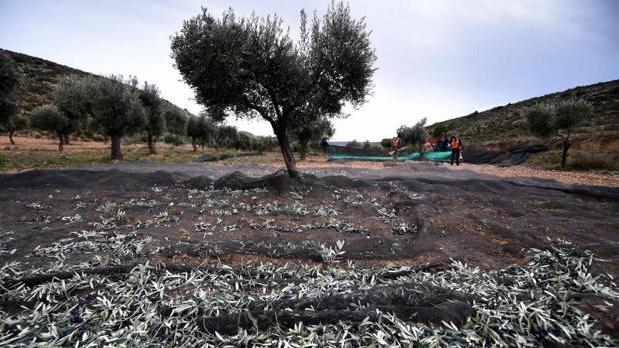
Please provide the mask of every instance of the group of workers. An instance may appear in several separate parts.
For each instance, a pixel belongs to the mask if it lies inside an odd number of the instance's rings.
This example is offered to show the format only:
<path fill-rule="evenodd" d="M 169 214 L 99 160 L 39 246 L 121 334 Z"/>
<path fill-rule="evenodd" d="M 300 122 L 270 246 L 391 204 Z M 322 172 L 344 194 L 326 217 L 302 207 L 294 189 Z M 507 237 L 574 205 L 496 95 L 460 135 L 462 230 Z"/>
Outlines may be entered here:
<path fill-rule="evenodd" d="M 439 140 L 433 148 L 434 151 L 441 152 L 451 152 L 450 161 L 451 166 L 455 162 L 458 167 L 462 158 L 462 152 L 463 144 L 461 139 L 459 135 L 453 136 L 450 138 L 444 133 L 443 139 Z M 401 151 L 404 147 L 402 142 L 400 138 L 396 136 L 392 139 L 391 144 L 391 154 L 396 161 Z"/>

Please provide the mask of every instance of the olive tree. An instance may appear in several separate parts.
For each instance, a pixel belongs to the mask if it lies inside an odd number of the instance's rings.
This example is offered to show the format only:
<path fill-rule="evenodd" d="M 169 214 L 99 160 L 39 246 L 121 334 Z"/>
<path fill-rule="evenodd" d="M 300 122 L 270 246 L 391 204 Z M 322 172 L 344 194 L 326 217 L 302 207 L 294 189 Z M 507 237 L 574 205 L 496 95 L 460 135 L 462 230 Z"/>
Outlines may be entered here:
<path fill-rule="evenodd" d="M 121 75 L 112 75 L 105 79 L 97 78 L 89 79 L 89 91 L 93 124 L 104 134 L 110 138 L 111 142 L 111 160 L 122 160 L 123 156 L 121 147 L 121 143 L 123 136 L 130 135 L 143 129 L 145 122 L 145 112 L 139 97 L 139 91 L 137 87 L 137 79 L 133 78 L 126 80 Z"/>
<path fill-rule="evenodd" d="M 49 132 L 57 136 L 58 140 L 58 151 L 62 152 L 65 144 L 63 138 L 64 132 L 70 122 L 66 115 L 54 105 L 44 105 L 34 109 L 31 113 L 30 118 L 30 123 L 32 128 Z"/>
<path fill-rule="evenodd" d="M 200 137 L 200 131 L 199 124 L 200 120 L 198 117 L 192 116 L 190 116 L 187 123 L 186 133 L 191 139 L 192 147 L 194 152 L 197 151 L 198 141 Z"/>
<path fill-rule="evenodd" d="M 166 129 L 165 119 L 162 110 L 162 101 L 159 95 L 159 90 L 156 85 L 145 82 L 139 93 L 139 98 L 143 105 L 145 112 L 145 121 L 144 128 L 146 132 L 148 148 L 150 154 L 156 154 L 156 142 L 157 138 L 163 135 Z"/>
<path fill-rule="evenodd" d="M 16 92 L 21 76 L 17 65 L 9 55 L 4 53 L 0 53 L 0 129 L 4 130 L 8 132 L 11 143 L 15 145 L 15 143 L 12 137 L 11 128 L 12 123 L 16 121 L 16 116 L 19 110 L 19 106 L 17 101 Z"/>
<path fill-rule="evenodd" d="M 222 125 L 215 128 L 214 136 L 217 149 L 218 148 L 229 148 L 237 144 L 239 137 L 238 131 L 235 126 Z"/>
<path fill-rule="evenodd" d="M 191 116 L 187 124 L 187 135 L 191 138 L 193 150 L 197 152 L 197 146 L 201 145 L 202 150 L 204 150 L 205 145 L 214 137 L 216 125 L 209 117 L 203 114 L 198 117 Z"/>
<path fill-rule="evenodd" d="M 261 118 L 269 123 L 278 141 L 290 177 L 298 175 L 287 131 L 310 114 L 316 119 L 333 117 L 340 114 L 343 106 L 348 103 L 355 107 L 363 104 L 370 90 L 376 56 L 370 45 L 369 33 L 363 18 L 358 20 L 351 18 L 349 7 L 342 2 L 332 2 L 322 19 L 316 15 L 309 26 L 305 13 L 301 10 L 301 35 L 299 41 L 294 41 L 277 16 L 237 18 L 232 10 L 227 10 L 220 19 L 216 18 L 205 9 L 197 16 L 185 21 L 180 31 L 173 36 L 171 44 L 173 58 L 183 78 L 196 91 L 196 100 L 206 106 L 212 116 L 222 120 L 232 114 L 246 118 Z"/>
<path fill-rule="evenodd" d="M 54 103 L 65 116 L 68 122 L 66 123 L 65 128 L 61 130 L 61 135 L 60 139 L 65 145 L 69 145 L 69 139 L 71 134 L 85 128 L 85 125 L 90 114 L 90 97 L 88 93 L 89 80 L 94 78 L 92 77 L 67 76 L 59 81 L 58 87 L 55 92 L 54 97 Z"/>
<path fill-rule="evenodd" d="M 28 128 L 29 123 L 27 118 L 22 115 L 14 114 L 9 119 L 7 123 L 3 127 L 8 134 L 9 140 L 12 145 L 16 145 L 14 138 L 15 132 L 23 130 Z"/>
<path fill-rule="evenodd" d="M 413 147 L 417 147 L 417 149 L 421 149 L 423 144 L 427 141 L 428 133 L 425 127 L 427 120 L 426 118 L 423 118 L 412 127 L 402 126 L 397 129 L 397 136 L 402 139 L 405 144 L 409 144 Z"/>
<path fill-rule="evenodd" d="M 321 139 L 325 138 L 329 139 L 334 135 L 335 131 L 332 123 L 327 118 L 318 120 L 296 124 L 291 130 L 293 137 L 298 141 L 300 159 L 305 160 L 308 150 L 308 146 L 310 142 L 319 142 Z"/>
<path fill-rule="evenodd" d="M 177 107 L 171 106 L 166 108 L 163 113 L 168 133 L 174 135 L 175 142 L 178 143 L 180 138 L 181 137 L 186 134 L 187 127 L 188 121 L 188 113 Z"/>
<path fill-rule="evenodd" d="M 568 152 L 573 144 L 572 134 L 574 127 L 592 114 L 593 110 L 591 103 L 583 100 L 572 99 L 564 101 L 551 105 L 537 105 L 527 110 L 525 114 L 531 133 L 542 138 L 548 138 L 555 136 L 561 140 L 562 146 L 561 167 L 565 168 L 567 160 Z"/>

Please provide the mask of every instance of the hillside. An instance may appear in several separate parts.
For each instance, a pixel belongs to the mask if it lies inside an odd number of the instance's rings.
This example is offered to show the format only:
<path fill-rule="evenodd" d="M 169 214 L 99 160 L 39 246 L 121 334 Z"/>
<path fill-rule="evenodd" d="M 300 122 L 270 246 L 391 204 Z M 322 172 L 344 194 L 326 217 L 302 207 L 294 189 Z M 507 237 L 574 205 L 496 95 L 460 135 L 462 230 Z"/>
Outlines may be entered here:
<path fill-rule="evenodd" d="M 475 112 L 469 115 L 452 119 L 434 124 L 430 128 L 440 125 L 444 126 L 450 131 L 458 131 L 469 141 L 482 143 L 495 142 L 508 142 L 529 137 L 527 130 L 526 120 L 523 115 L 523 110 L 538 103 L 552 103 L 572 98 L 580 98 L 591 102 L 594 107 L 594 115 L 589 120 L 582 122 L 576 130 L 576 137 L 584 138 L 595 137 L 602 137 L 607 138 L 619 135 L 619 80 L 615 80 L 586 86 L 580 86 L 564 91 L 533 98 L 518 102 L 496 107 L 482 112 Z"/>
<path fill-rule="evenodd" d="M 53 94 L 57 84 L 62 77 L 70 75 L 87 76 L 99 76 L 94 74 L 73 68 L 40 58 L 0 48 L 0 52 L 8 54 L 17 64 L 22 74 L 22 82 L 18 89 L 17 93 L 19 100 L 21 113 L 27 115 L 35 108 L 42 105 L 48 104 L 53 102 Z M 174 105 L 165 99 L 163 104 Z"/>

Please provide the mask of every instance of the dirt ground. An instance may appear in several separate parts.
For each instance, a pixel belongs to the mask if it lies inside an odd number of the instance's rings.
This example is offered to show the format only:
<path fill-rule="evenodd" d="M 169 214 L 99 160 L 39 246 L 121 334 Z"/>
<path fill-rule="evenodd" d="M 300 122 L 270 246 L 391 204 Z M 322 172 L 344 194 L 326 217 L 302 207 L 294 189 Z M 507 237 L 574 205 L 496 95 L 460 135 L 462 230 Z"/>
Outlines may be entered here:
<path fill-rule="evenodd" d="M 509 178 L 522 177 L 531 177 L 555 180 L 567 184 L 619 187 L 619 173 L 604 171 L 565 171 L 536 169 L 524 165 L 508 167 L 503 167 L 491 165 L 476 165 L 464 163 L 460 167 L 443 165 L 449 169 L 471 171 L 476 173 Z M 240 166 L 241 170 L 249 170 L 248 175 L 264 175 L 283 167 L 280 153 L 272 152 L 260 156 L 239 158 L 207 164 L 194 163 L 184 164 L 174 164 L 183 168 L 190 167 L 192 171 L 209 166 L 221 164 L 229 166 Z M 305 161 L 299 161 L 298 165 L 300 169 L 310 172 L 326 170 L 334 171 L 352 169 L 359 170 L 382 171 L 393 166 L 392 163 L 355 161 L 343 161 L 329 162 L 325 156 L 312 155 Z M 38 138 L 16 136 L 17 145 L 11 145 L 6 137 L 0 137 L 0 151 L 22 152 L 26 153 L 34 151 L 48 151 L 54 155 L 57 150 L 57 144 L 55 138 L 42 137 Z M 150 161 L 140 161 L 145 163 L 121 163 L 101 166 L 98 162 L 96 166 L 82 165 L 76 168 L 92 169 L 99 170 L 103 168 L 116 168 L 124 170 L 141 172 L 148 169 L 155 170 L 177 171 L 175 167 L 171 167 L 167 164 L 162 164 L 161 168 L 157 168 L 157 162 L 161 161 L 160 156 Z M 102 142 L 73 139 L 70 145 L 65 146 L 65 154 L 69 156 L 90 151 L 99 151 L 107 149 L 108 145 Z M 164 154 L 171 150 L 179 151 L 184 149 L 191 153 L 190 145 L 172 147 L 168 144 L 160 143 L 157 145 Z M 125 145 L 125 150 L 139 151 L 144 148 L 144 144 Z M 259 170 L 254 173 L 251 168 L 245 168 L 244 164 L 250 167 L 257 165 L 264 170 Z M 208 169 L 204 172 L 209 173 Z"/>
<path fill-rule="evenodd" d="M 258 179 L 249 178 L 274 173 L 269 165 L 207 165 L 201 164 L 169 165 L 141 163 L 96 167 L 97 171 L 73 170 L 36 171 L 0 175 L 0 222 L 3 234 L 1 262 L 17 261 L 38 264 L 66 249 L 81 248 L 88 238 L 80 237 L 80 232 L 100 228 L 117 229 L 119 234 L 135 232 L 137 238 L 153 238 L 145 247 L 158 251 L 152 257 L 201 261 L 219 258 L 232 263 L 249 261 L 298 259 L 310 262 L 320 261 L 322 246 L 334 246 L 337 240 L 345 240 L 345 258 L 360 260 L 373 264 L 410 265 L 459 259 L 487 268 L 495 268 L 523 261 L 522 248 L 543 247 L 551 239 L 565 239 L 594 250 L 602 257 L 609 258 L 608 271 L 618 275 L 619 189 L 565 185 L 554 181 L 529 178 L 503 178 L 475 172 L 425 164 L 407 164 L 379 169 L 338 168 L 315 168 L 306 172 L 316 177 L 298 187 L 287 186 L 284 174 Z M 91 251 L 84 253 L 64 252 L 65 256 L 79 262 L 98 253 Z M 47 253 L 37 251 L 37 246 L 49 249 Z"/>
<path fill-rule="evenodd" d="M 563 171 L 536 169 L 525 166 L 500 167 L 491 165 L 480 165 L 464 164 L 459 167 L 451 168 L 456 170 L 460 169 L 469 170 L 481 173 L 505 177 L 532 177 L 556 180 L 567 184 L 584 185 L 591 185 L 615 187 L 619 187 L 619 173 L 604 173 L 597 171 Z"/>
<path fill-rule="evenodd" d="M 15 136 L 16 145 L 12 145 L 9 141 L 7 137 L 2 136 L 0 139 L 0 147 L 7 149 L 19 150 L 20 151 L 39 150 L 56 151 L 58 147 L 58 143 L 56 139 L 44 137 L 39 138 L 31 137 Z M 101 149 L 109 147 L 102 142 L 94 141 L 83 141 L 76 139 L 72 139 L 69 145 L 65 146 L 65 152 L 69 153 L 74 152 L 95 149 Z"/>

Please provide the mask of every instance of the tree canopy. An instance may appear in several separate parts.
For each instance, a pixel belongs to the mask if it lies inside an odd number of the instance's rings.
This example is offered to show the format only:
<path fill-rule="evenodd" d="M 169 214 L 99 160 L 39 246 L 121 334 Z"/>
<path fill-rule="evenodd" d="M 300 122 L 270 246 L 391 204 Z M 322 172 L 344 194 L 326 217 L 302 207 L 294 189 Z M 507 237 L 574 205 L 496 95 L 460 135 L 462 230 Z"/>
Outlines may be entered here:
<path fill-rule="evenodd" d="M 192 145 L 195 152 L 199 143 L 204 150 L 205 145 L 213 139 L 216 131 L 216 125 L 214 121 L 204 113 L 199 116 L 200 117 L 191 116 L 188 121 L 186 134 L 192 139 Z"/>
<path fill-rule="evenodd" d="M 32 128 L 50 132 L 56 135 L 58 138 L 59 143 L 58 150 L 63 151 L 64 146 L 63 135 L 65 130 L 70 122 L 66 115 L 54 105 L 44 105 L 34 109 L 31 113 L 30 118 L 30 123 Z"/>
<path fill-rule="evenodd" d="M 90 97 L 88 93 L 88 84 L 87 80 L 92 78 L 90 77 L 68 76 L 60 80 L 58 87 L 54 96 L 54 102 L 60 111 L 64 114 L 68 121 L 64 129 L 60 130 L 61 136 L 61 140 L 67 145 L 70 134 L 84 128 L 90 113 Z"/>
<path fill-rule="evenodd" d="M 416 146 L 420 148 L 422 144 L 426 142 L 428 137 L 428 133 L 425 127 L 427 120 L 425 117 L 420 120 L 414 126 L 410 127 L 404 126 L 404 125 L 398 128 L 397 133 L 398 137 L 400 137 L 405 144 L 409 144 L 412 146 Z"/>
<path fill-rule="evenodd" d="M 310 142 L 320 142 L 324 138 L 330 139 L 335 133 L 334 125 L 327 119 L 320 119 L 314 121 L 300 123 L 291 128 L 292 135 L 297 141 L 299 145 L 299 151 L 301 160 L 305 160 Z"/>
<path fill-rule="evenodd" d="M 166 125 L 164 116 L 162 112 L 162 101 L 159 95 L 159 90 L 156 85 L 144 82 L 143 86 L 139 93 L 139 98 L 144 108 L 145 114 L 145 119 L 144 128 L 146 132 L 149 151 L 152 155 L 156 153 L 156 148 L 155 146 L 156 138 L 163 135 L 166 129 Z"/>
<path fill-rule="evenodd" d="M 91 103 L 92 120 L 95 126 L 111 139 L 111 159 L 122 159 L 121 140 L 123 136 L 132 134 L 143 129 L 145 121 L 145 112 L 139 97 L 139 91 L 137 87 L 137 79 L 133 78 L 126 80 L 121 75 L 111 75 L 108 79 L 94 78 L 88 80 L 88 86 Z"/>
<path fill-rule="evenodd" d="M 566 167 L 568 152 L 573 143 L 571 136 L 574 127 L 587 118 L 594 112 L 591 103 L 582 100 L 574 99 L 564 101 L 554 104 L 541 104 L 528 109 L 525 113 L 530 132 L 535 135 L 544 138 L 555 136 L 559 137 L 562 141 L 563 148 L 562 153 L 561 164 L 561 168 Z"/>
<path fill-rule="evenodd" d="M 238 18 L 230 9 L 218 20 L 205 9 L 197 16 L 185 21 L 180 31 L 173 36 L 171 45 L 172 55 L 183 78 L 196 91 L 196 100 L 205 106 L 213 117 L 221 120 L 231 114 L 247 118 L 260 117 L 269 122 L 278 140 L 289 174 L 294 177 L 297 173 L 294 158 L 291 151 L 287 132 L 290 126 L 307 117 L 328 118 L 340 115 L 344 104 L 361 105 L 370 91 L 371 81 L 374 71 L 375 54 L 370 45 L 369 34 L 364 19 L 356 20 L 351 18 L 349 7 L 342 2 L 332 2 L 323 18 L 315 16 L 309 26 L 305 13 L 301 11 L 301 39 L 296 43 L 284 28 L 282 21 L 276 16 Z"/>

